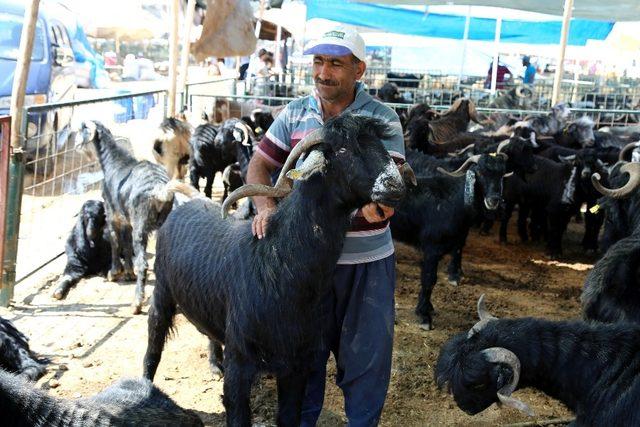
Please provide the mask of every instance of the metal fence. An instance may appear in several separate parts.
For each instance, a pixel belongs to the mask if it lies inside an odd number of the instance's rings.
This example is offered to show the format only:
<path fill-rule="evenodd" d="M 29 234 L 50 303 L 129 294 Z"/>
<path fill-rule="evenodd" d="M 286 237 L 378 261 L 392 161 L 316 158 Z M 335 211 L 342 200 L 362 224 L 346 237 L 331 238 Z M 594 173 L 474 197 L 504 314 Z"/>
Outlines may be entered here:
<path fill-rule="evenodd" d="M 485 77 L 465 77 L 461 79 L 456 75 L 446 74 L 436 70 L 420 70 L 396 69 L 375 67 L 368 68 L 362 80 L 368 87 L 372 93 L 376 93 L 386 83 L 393 83 L 397 85 L 401 95 L 409 103 L 427 103 L 431 105 L 450 105 L 456 97 L 463 96 L 471 99 L 479 106 L 488 106 L 491 101 L 490 90 L 484 88 Z M 582 76 L 574 79 L 568 78 L 563 79 L 560 88 L 560 100 L 569 103 L 578 108 L 592 109 L 625 110 L 638 108 L 640 101 L 640 80 L 627 78 L 607 79 L 597 76 Z M 280 84 L 285 84 L 278 95 L 274 90 L 270 93 L 245 92 L 254 95 L 285 96 L 297 96 L 293 88 L 313 86 L 312 67 L 308 65 L 291 67 L 290 73 L 280 77 Z M 535 108 L 545 109 L 550 108 L 553 85 L 552 79 L 539 76 L 534 85 L 530 86 L 532 93 L 530 103 Z M 507 84 L 498 94 L 511 89 L 515 84 Z M 268 81 L 274 82 L 272 76 Z"/>
<path fill-rule="evenodd" d="M 201 94 L 203 95 L 191 95 L 188 104 L 191 108 L 200 108 L 204 111 L 210 111 L 220 105 L 228 106 L 227 112 L 230 117 L 237 117 L 248 116 L 252 110 L 262 107 L 282 107 L 297 97 L 282 97 L 247 95 L 226 95 L 214 96 Z M 571 108 L 573 118 L 584 116 L 592 118 L 597 128 L 614 126 L 628 126 L 640 124 L 640 110 L 623 109 L 619 110 L 613 109 Z M 501 109 L 482 107 L 476 109 L 481 115 L 488 116 L 499 114 L 503 114 L 516 118 L 523 118 L 530 115 L 549 115 L 549 109 Z M 403 103 L 385 103 L 399 113 L 406 112 L 415 104 Z M 433 104 L 432 108 L 438 111 L 446 111 L 451 104 Z M 221 119 L 227 118 L 224 115 Z"/>
<path fill-rule="evenodd" d="M 166 111 L 166 90 L 127 94 L 97 99 L 33 106 L 25 109 L 29 119 L 24 125 L 23 135 L 28 135 L 23 144 L 25 161 L 21 203 L 16 274 L 16 284 L 23 280 L 64 253 L 64 245 L 69 232 L 76 220 L 75 216 L 83 202 L 91 198 L 99 198 L 102 175 L 100 167 L 95 160 L 75 151 L 74 147 L 75 131 L 83 120 L 99 120 L 110 129 L 118 141 L 134 152 L 138 158 L 151 158 L 151 149 L 148 143 L 150 133 L 161 123 Z"/>
<path fill-rule="evenodd" d="M 7 206 L 10 151 L 11 116 L 2 116 L 0 119 L 0 263 L 4 263 L 5 237 L 5 233 Z M 4 271 L 3 264 L 0 267 L 0 274 Z M 1 277 L 0 279 L 0 284 L 4 282 Z"/>

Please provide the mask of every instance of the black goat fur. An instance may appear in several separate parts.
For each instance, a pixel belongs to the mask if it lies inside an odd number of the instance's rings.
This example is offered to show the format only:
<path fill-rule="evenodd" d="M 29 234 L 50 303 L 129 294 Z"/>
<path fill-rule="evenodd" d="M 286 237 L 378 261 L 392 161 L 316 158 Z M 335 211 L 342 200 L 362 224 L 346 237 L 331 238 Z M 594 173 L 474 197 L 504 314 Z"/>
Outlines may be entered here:
<path fill-rule="evenodd" d="M 155 264 L 156 284 L 149 314 L 149 339 L 144 361 L 144 376 L 150 379 L 154 377 L 177 308 L 211 340 L 213 351 L 218 341 L 224 343 L 224 401 L 228 425 L 249 426 L 251 415 L 249 401 L 251 384 L 256 374 L 265 371 L 275 373 L 278 383 L 278 425 L 298 425 L 306 375 L 318 337 L 317 303 L 327 289 L 354 210 L 372 200 L 372 189 L 375 179 L 394 162 L 378 140 L 388 136 L 388 127 L 376 119 L 347 115 L 338 117 L 325 124 L 323 142 L 312 149 L 322 152 L 327 161 L 325 173 L 314 173 L 305 180 L 297 182 L 292 193 L 279 203 L 269 222 L 269 229 L 264 238 L 259 240 L 252 236 L 250 222 L 220 219 L 220 206 L 207 200 L 194 200 L 177 208 L 158 232 Z M 380 195 L 382 202 L 395 207 L 405 192 L 399 174 L 396 180 L 387 183 Z"/>
<path fill-rule="evenodd" d="M 498 401 L 497 392 L 503 385 L 511 381 L 513 373 L 509 365 L 487 361 L 481 351 L 493 347 L 501 347 L 511 351 L 520 359 L 521 367 L 518 389 L 533 387 L 560 401 L 576 414 L 575 426 L 588 426 L 640 425 L 640 413 L 636 410 L 640 404 L 640 326 L 628 324 L 590 324 L 578 321 L 553 321 L 531 318 L 492 320 L 480 331 L 468 339 L 466 332 L 455 336 L 442 347 L 435 369 L 435 378 L 439 387 L 445 387 L 452 394 L 459 408 L 471 415 L 478 413 Z"/>
<path fill-rule="evenodd" d="M 58 282 L 54 294 L 54 298 L 61 299 L 66 297 L 70 288 L 78 283 L 81 278 L 97 275 L 106 276 L 111 266 L 111 249 L 109 231 L 107 226 L 105 210 L 103 202 L 95 200 L 89 200 L 83 204 L 78 214 L 78 218 L 66 242 L 65 251 L 67 258 L 67 262 L 62 276 Z"/>
<path fill-rule="evenodd" d="M 149 381 L 141 378 L 121 380 L 92 397 L 73 400 L 65 400 L 51 396 L 22 379 L 0 369 L 0 409 L 3 425 L 14 427 L 62 427 L 107 426 L 165 426 L 198 427 L 204 425 L 196 414 L 180 407 L 164 393 Z"/>
<path fill-rule="evenodd" d="M 28 380 L 34 381 L 40 378 L 45 372 L 49 360 L 37 357 L 30 349 L 28 342 L 28 338 L 15 327 L 11 321 L 0 317 L 0 371 L 5 370 Z"/>

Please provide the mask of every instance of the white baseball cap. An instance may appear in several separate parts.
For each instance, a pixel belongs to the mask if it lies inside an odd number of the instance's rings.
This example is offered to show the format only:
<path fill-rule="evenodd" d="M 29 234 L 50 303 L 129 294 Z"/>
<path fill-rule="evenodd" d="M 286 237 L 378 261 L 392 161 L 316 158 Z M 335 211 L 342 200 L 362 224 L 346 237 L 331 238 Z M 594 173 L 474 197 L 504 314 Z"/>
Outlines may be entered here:
<path fill-rule="evenodd" d="M 323 34 L 321 38 L 313 41 L 308 44 L 303 54 L 314 54 L 338 56 L 342 56 L 352 54 L 357 58 L 362 61 L 366 60 L 365 51 L 365 42 L 358 32 L 352 29 L 342 26 L 336 26 Z"/>

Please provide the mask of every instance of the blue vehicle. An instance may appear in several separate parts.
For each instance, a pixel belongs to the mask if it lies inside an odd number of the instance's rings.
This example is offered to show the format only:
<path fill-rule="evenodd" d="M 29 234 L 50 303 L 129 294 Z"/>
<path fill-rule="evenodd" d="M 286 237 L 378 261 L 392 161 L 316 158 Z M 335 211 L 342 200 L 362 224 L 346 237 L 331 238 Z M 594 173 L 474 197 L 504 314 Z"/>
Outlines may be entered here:
<path fill-rule="evenodd" d="M 69 12 L 66 8 L 56 3 L 42 2 L 39 10 L 26 91 L 25 106 L 73 100 L 76 89 L 74 67 L 74 57 L 68 33 L 62 20 L 56 17 Z M 0 115 L 9 114 L 11 94 L 25 12 L 24 2 L 17 0 L 0 0 Z M 47 147 L 55 141 L 63 139 L 55 136 L 67 128 L 71 118 L 71 109 L 63 109 L 49 113 L 30 114 L 28 120 L 26 152 L 28 160 L 33 157 L 34 152 Z"/>

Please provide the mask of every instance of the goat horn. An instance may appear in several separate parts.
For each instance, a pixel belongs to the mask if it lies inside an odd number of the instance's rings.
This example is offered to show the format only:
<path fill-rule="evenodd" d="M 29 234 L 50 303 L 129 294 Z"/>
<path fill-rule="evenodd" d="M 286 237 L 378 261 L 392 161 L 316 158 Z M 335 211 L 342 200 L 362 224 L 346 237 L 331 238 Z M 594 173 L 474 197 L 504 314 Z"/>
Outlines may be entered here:
<path fill-rule="evenodd" d="M 238 121 L 233 127 L 239 130 L 243 133 L 243 139 L 241 143 L 242 145 L 247 146 L 252 146 L 249 142 L 250 135 L 253 133 L 248 126 L 244 123 L 240 121 Z"/>
<path fill-rule="evenodd" d="M 482 330 L 488 323 L 492 321 L 497 320 L 497 318 L 489 313 L 486 308 L 485 301 L 485 294 L 482 294 L 479 299 L 477 303 L 477 309 L 478 315 L 480 320 L 470 329 L 467 335 L 467 339 L 471 338 L 474 335 Z"/>
<path fill-rule="evenodd" d="M 597 173 L 593 174 L 591 178 L 593 185 L 601 194 L 614 198 L 614 199 L 623 198 L 627 196 L 633 191 L 640 186 L 640 163 L 634 162 L 624 164 L 620 168 L 620 172 L 629 174 L 629 178 L 627 182 L 624 186 L 617 189 L 609 189 L 604 187 L 600 183 L 601 176 Z"/>
<path fill-rule="evenodd" d="M 449 153 L 449 155 L 456 156 L 460 156 L 464 154 L 475 147 L 475 144 L 473 143 L 468 145 L 462 149 L 454 153 Z"/>
<path fill-rule="evenodd" d="M 636 142 L 633 142 L 628 144 L 624 146 L 622 150 L 620 151 L 618 159 L 620 161 L 624 161 L 627 154 L 628 153 L 636 148 L 640 147 L 640 141 Z"/>
<path fill-rule="evenodd" d="M 524 94 L 525 88 L 522 86 L 518 86 L 515 91 L 516 96 L 521 97 L 519 98 L 524 98 L 528 97 Z"/>
<path fill-rule="evenodd" d="M 508 146 L 511 141 L 508 138 L 507 140 L 500 142 L 497 148 L 496 153 L 497 154 L 505 154 L 507 153 L 502 153 L 502 150 Z"/>
<path fill-rule="evenodd" d="M 470 119 L 474 122 L 478 124 L 481 124 L 478 117 L 477 112 L 477 110 L 475 105 L 470 99 L 469 102 L 469 113 Z"/>
<path fill-rule="evenodd" d="M 281 198 L 286 196 L 292 191 L 288 188 L 277 188 L 262 184 L 247 184 L 233 191 L 225 200 L 222 205 L 222 217 L 226 218 L 231 205 L 242 198 L 253 196 L 262 196 L 276 198 Z"/>
<path fill-rule="evenodd" d="M 472 164 L 477 164 L 481 156 L 482 155 L 475 155 L 470 157 L 456 170 L 451 172 L 446 170 L 441 167 L 438 167 L 437 170 L 441 173 L 454 177 L 459 177 L 463 176 Z"/>
<path fill-rule="evenodd" d="M 498 390 L 497 395 L 501 403 L 519 410 L 530 416 L 534 415 L 533 411 L 523 402 L 510 396 L 514 392 L 517 387 L 519 380 L 521 368 L 521 364 L 518 357 L 511 351 L 501 347 L 492 347 L 486 349 L 481 352 L 487 361 L 491 363 L 501 363 L 510 366 L 513 374 L 511 382 Z"/>
<path fill-rule="evenodd" d="M 311 132 L 296 144 L 289 154 L 285 163 L 281 170 L 280 174 L 275 185 L 276 189 L 282 187 L 289 178 L 286 177 L 287 172 L 292 169 L 301 155 L 311 147 L 322 142 L 322 129 L 320 128 Z"/>
<path fill-rule="evenodd" d="M 418 185 L 415 173 L 407 161 L 400 166 L 399 171 L 405 183 L 410 183 L 414 188 Z"/>

